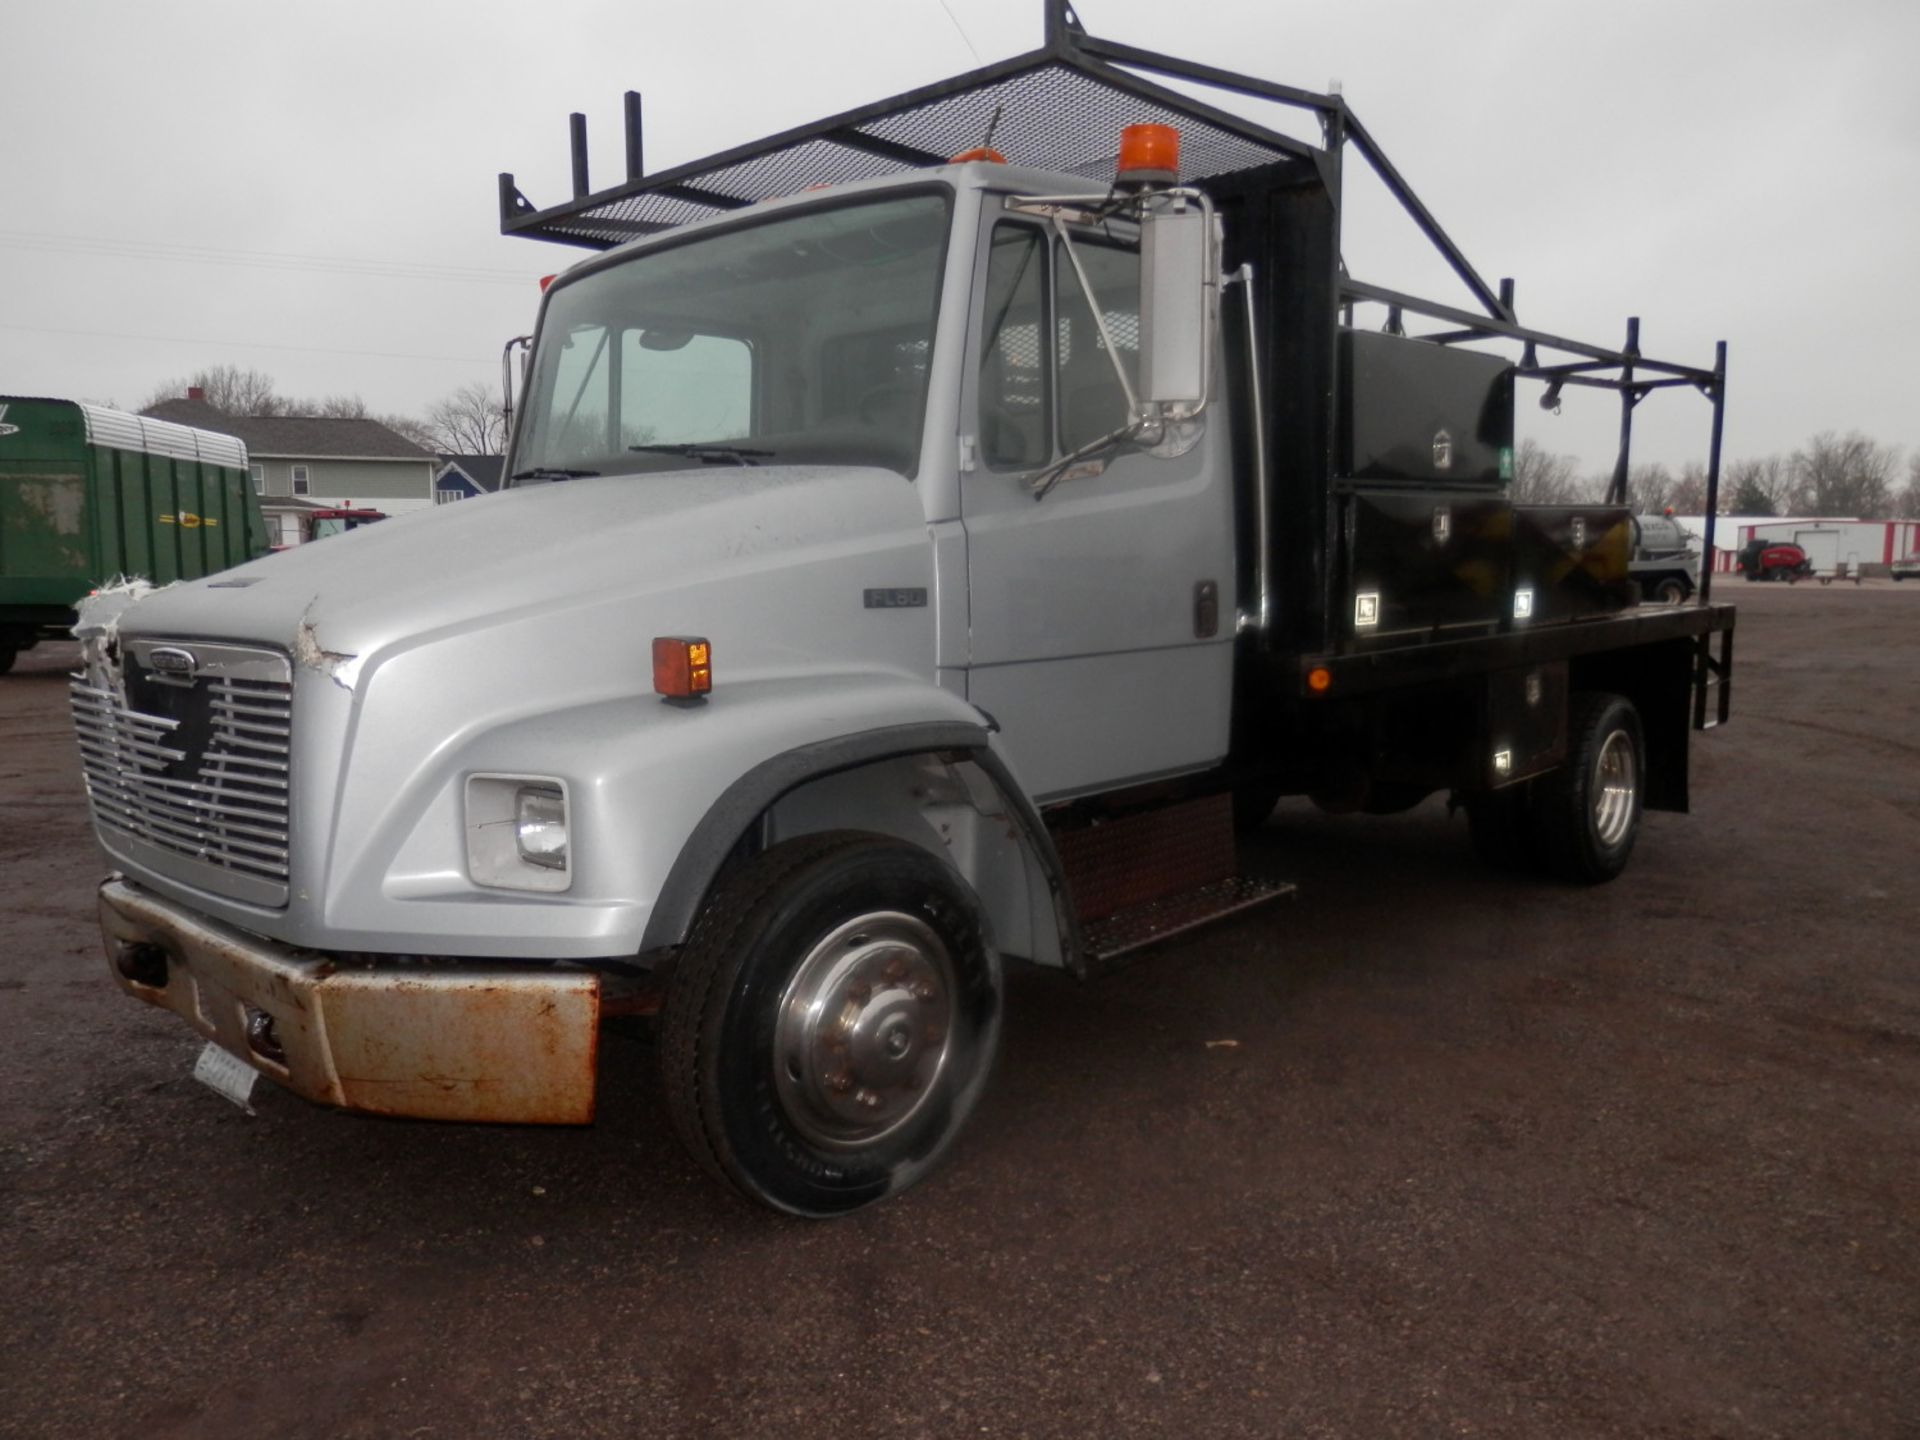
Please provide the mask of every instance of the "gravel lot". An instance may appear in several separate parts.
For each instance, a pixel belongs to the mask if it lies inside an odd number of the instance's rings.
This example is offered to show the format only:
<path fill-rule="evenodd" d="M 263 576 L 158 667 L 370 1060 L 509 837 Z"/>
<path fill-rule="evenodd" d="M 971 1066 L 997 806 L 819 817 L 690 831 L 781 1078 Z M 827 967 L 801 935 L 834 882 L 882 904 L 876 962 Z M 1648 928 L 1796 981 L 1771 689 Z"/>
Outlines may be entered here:
<path fill-rule="evenodd" d="M 0 1433 L 22 1436 L 1134 1435 L 1839 1437 L 1920 1435 L 1920 584 L 1724 587 L 1741 606 L 1735 724 L 1698 742 L 1694 816 L 1652 816 L 1628 880 L 1588 893 L 1485 876 L 1438 801 L 1400 818 L 1331 820 L 1285 806 L 1258 843 L 1255 864 L 1301 882 L 1297 901 L 1170 945 L 1091 987 L 1043 972 L 1017 975 L 995 1088 L 943 1174 L 898 1201 L 833 1225 L 785 1221 L 747 1209 L 698 1176 L 668 1135 L 642 1041 L 615 1037 L 605 1048 L 601 1121 L 584 1131 L 431 1126 L 336 1115 L 271 1092 L 250 1119 L 188 1078 L 197 1042 L 173 1017 L 124 999 L 106 978 L 91 909 L 97 876 L 64 706 L 65 646 L 33 652 L 0 688 Z"/>

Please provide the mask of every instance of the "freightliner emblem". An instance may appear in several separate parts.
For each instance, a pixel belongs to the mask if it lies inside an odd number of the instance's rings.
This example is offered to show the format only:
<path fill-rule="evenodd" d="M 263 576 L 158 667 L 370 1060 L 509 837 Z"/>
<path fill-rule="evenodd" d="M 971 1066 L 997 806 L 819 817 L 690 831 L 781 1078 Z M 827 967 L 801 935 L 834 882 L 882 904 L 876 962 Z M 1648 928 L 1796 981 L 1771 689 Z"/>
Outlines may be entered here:
<path fill-rule="evenodd" d="M 198 659 L 189 651 L 175 647 L 161 647 L 150 651 L 147 662 L 150 669 L 169 676 L 190 677 L 195 673 Z"/>

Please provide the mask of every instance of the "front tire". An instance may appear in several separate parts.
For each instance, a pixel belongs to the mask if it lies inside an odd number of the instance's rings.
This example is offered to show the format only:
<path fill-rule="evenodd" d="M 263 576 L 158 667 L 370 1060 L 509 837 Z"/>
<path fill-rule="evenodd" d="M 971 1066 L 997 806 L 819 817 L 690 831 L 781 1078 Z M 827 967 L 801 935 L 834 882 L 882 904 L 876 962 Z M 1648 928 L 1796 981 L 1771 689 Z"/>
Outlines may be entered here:
<path fill-rule="evenodd" d="M 1675 578 L 1669 578 L 1662 581 L 1655 590 L 1655 598 L 1662 603 L 1673 604 L 1683 604 L 1689 597 L 1690 591 L 1685 582 Z"/>
<path fill-rule="evenodd" d="M 821 1218 L 844 1214 L 904 1189 L 929 1172 L 966 1121 L 984 1088 L 996 1047 L 1002 997 L 1001 966 L 979 904 L 960 876 L 944 862 L 906 842 L 863 833 L 834 832 L 786 842 L 746 861 L 716 886 L 673 970 L 663 1015 L 661 1061 L 669 1112 L 684 1143 L 704 1168 L 756 1202 L 794 1215 Z"/>
<path fill-rule="evenodd" d="M 1567 764 L 1535 781 L 1534 825 L 1540 845 L 1541 858 L 1549 872 L 1571 883 L 1598 884 L 1614 879 L 1627 867 L 1641 823 L 1645 777 L 1643 729 L 1636 709 L 1625 697 L 1599 692 L 1584 692 L 1574 695 L 1569 718 Z"/>

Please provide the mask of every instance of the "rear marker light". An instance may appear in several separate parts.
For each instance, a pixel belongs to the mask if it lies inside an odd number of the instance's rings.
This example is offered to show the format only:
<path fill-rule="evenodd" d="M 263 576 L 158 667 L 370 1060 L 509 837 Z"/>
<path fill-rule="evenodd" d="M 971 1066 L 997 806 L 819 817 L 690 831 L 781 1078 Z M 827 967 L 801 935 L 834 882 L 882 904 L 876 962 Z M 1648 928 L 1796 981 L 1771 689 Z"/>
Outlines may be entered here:
<path fill-rule="evenodd" d="M 1330 670 L 1324 666 L 1316 666 L 1309 670 L 1306 677 L 1307 685 L 1310 692 L 1316 695 L 1324 694 L 1331 688 L 1333 676 Z"/>
<path fill-rule="evenodd" d="M 667 699 L 690 699 L 706 696 L 712 689 L 711 648 L 706 638 L 656 637 L 652 643 L 654 690 Z"/>

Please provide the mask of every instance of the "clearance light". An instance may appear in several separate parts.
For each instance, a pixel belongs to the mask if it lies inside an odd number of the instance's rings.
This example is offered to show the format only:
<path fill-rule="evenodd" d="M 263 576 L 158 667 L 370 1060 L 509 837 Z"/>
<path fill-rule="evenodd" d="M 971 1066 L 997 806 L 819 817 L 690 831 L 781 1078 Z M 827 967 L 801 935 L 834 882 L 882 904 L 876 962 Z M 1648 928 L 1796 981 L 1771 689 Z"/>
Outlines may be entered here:
<path fill-rule="evenodd" d="M 557 277 L 557 273 L 543 276 L 539 280 L 539 288 L 543 294 Z"/>
<path fill-rule="evenodd" d="M 711 646 L 705 638 L 655 637 L 652 648 L 654 689 L 668 699 L 688 699 L 707 695 L 712 689 Z"/>
<path fill-rule="evenodd" d="M 1177 181 L 1179 162 L 1179 134 L 1171 127 L 1160 124 L 1135 124 L 1123 128 L 1116 172 L 1117 183 L 1133 185 L 1173 184 Z"/>
<path fill-rule="evenodd" d="M 949 163 L 958 164 L 976 162 L 1003 164 L 1007 163 L 1003 154 L 997 150 L 987 146 L 981 146 L 964 151 L 951 157 Z"/>
<path fill-rule="evenodd" d="M 1308 671 L 1306 681 L 1309 691 L 1316 695 L 1324 695 L 1330 690 L 1333 680 L 1331 671 L 1326 666 L 1315 666 Z"/>

